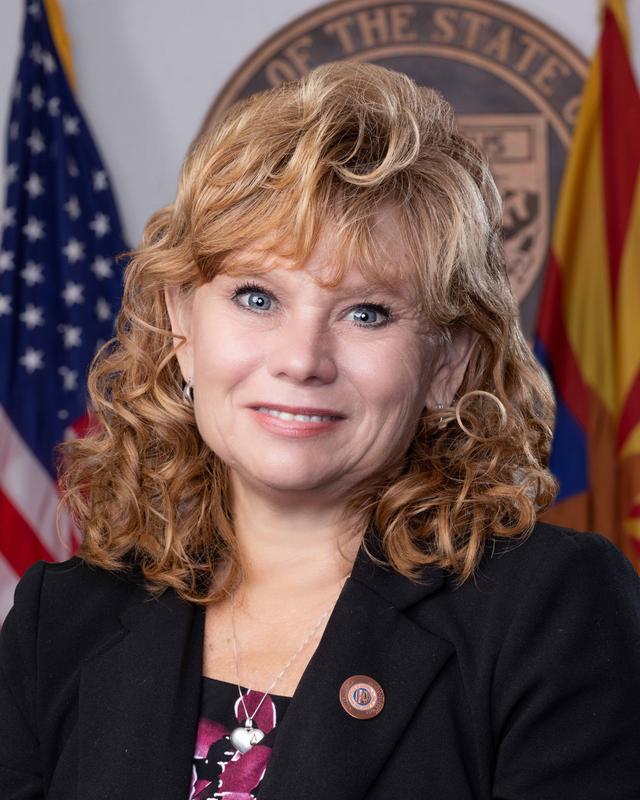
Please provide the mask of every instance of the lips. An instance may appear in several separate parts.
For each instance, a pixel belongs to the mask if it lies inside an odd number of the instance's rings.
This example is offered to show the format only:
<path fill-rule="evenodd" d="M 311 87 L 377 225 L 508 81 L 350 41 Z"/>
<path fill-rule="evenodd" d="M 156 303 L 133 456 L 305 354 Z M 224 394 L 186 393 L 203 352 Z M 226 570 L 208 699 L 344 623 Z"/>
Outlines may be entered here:
<path fill-rule="evenodd" d="M 341 418 L 346 418 L 339 411 L 327 408 L 321 408 L 302 406 L 292 406 L 263 402 L 250 406 L 255 410 L 261 408 L 268 408 L 273 410 L 295 414 L 302 414 L 310 416 L 333 416 Z"/>

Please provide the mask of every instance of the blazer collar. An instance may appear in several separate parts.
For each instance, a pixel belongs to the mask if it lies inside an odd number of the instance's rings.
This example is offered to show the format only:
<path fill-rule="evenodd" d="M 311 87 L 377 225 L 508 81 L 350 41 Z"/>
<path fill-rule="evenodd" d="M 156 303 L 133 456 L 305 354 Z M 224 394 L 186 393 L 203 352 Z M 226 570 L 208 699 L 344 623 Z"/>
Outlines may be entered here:
<path fill-rule="evenodd" d="M 436 567 L 425 567 L 420 585 L 372 562 L 361 547 L 321 638 L 282 720 L 259 795 L 260 800 L 280 800 L 284 797 L 343 800 L 363 796 L 397 743 L 422 698 L 454 651 L 453 645 L 413 622 L 405 611 L 439 590 L 445 582 L 445 571 Z M 83 665 L 80 682 L 78 797 L 154 796 L 154 800 L 188 798 L 199 711 L 204 629 L 204 609 L 182 601 L 172 590 L 153 600 L 139 584 L 121 618 L 123 628 Z M 347 677 L 362 674 L 374 678 L 383 688 L 386 703 L 379 716 L 361 721 L 348 715 L 339 701 L 339 688 Z M 377 532 L 372 526 L 365 534 L 370 552 L 381 556 Z"/>
<path fill-rule="evenodd" d="M 442 588 L 445 582 L 447 573 L 444 569 L 434 566 L 425 567 L 420 582 L 411 581 L 398 573 L 389 566 L 378 566 L 366 554 L 361 544 L 352 569 L 351 578 L 363 584 L 388 601 L 399 611 L 404 611 Z M 365 534 L 365 542 L 370 552 L 382 560 L 386 562 L 380 541 L 380 533 L 372 522 Z"/>

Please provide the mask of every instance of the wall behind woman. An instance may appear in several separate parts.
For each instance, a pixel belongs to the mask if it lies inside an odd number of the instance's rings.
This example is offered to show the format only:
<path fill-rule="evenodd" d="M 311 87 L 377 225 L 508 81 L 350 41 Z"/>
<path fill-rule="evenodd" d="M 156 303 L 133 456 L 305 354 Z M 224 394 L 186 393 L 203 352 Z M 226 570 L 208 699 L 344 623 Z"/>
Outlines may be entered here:
<path fill-rule="evenodd" d="M 151 212 L 174 198 L 178 172 L 184 153 L 216 94 L 239 64 L 271 34 L 307 11 L 321 5 L 315 0 L 238 0 L 185 0 L 61 0 L 72 41 L 78 84 L 77 94 L 112 178 L 127 239 L 135 245 Z M 588 57 L 593 53 L 598 33 L 597 0 L 520 0 L 510 4 L 533 15 L 562 35 Z M 21 33 L 24 0 L 3 0 L 0 15 L 0 132 L 4 154 L 8 107 Z M 640 0 L 628 0 L 636 74 L 640 76 Z M 4 199 L 4 175 L 0 181 L 0 190 Z"/>

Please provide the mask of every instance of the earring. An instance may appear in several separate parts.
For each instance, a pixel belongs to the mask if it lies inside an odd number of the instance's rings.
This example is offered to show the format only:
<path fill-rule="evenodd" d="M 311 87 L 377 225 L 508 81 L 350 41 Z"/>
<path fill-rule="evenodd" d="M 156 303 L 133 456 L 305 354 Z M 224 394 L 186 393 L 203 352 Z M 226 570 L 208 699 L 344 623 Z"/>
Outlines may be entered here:
<path fill-rule="evenodd" d="M 193 404 L 192 379 L 193 378 L 189 377 L 184 385 L 183 390 L 183 397 L 185 401 L 189 406 Z"/>
<path fill-rule="evenodd" d="M 464 394 L 458 401 L 455 407 L 455 416 L 459 427 L 465 434 L 479 441 L 487 440 L 476 435 L 463 424 L 461 417 L 461 409 L 468 399 L 474 396 L 486 397 L 494 402 L 498 410 L 500 423 L 499 431 L 501 432 L 506 428 L 508 421 L 508 417 L 506 409 L 503 403 L 497 396 L 490 392 L 483 390 L 471 390 Z"/>
<path fill-rule="evenodd" d="M 442 416 L 440 416 L 439 421 L 437 427 L 440 431 L 447 427 L 448 421 Z M 435 403 L 435 409 L 440 410 L 444 409 L 444 403 Z"/>

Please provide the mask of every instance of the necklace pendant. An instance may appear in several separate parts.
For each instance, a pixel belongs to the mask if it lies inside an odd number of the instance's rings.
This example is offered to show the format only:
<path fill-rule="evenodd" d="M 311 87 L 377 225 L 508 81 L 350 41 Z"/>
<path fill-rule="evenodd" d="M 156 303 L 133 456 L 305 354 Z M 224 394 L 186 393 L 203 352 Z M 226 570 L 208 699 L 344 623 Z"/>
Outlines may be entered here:
<path fill-rule="evenodd" d="M 246 719 L 244 725 L 236 727 L 230 734 L 230 740 L 235 749 L 244 754 L 263 739 L 266 734 L 258 728 L 254 728 L 252 719 Z"/>

